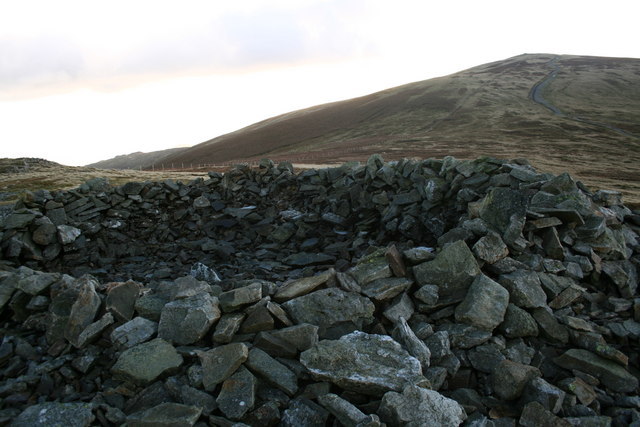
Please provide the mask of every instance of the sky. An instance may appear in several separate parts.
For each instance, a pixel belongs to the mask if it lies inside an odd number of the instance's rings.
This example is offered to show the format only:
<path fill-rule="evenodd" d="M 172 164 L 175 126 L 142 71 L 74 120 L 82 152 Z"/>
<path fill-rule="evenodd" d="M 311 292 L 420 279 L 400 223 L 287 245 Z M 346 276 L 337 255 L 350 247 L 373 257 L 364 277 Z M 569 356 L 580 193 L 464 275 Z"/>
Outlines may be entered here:
<path fill-rule="evenodd" d="M 109 0 L 0 0 L 0 157 L 39 157 L 76 167 L 127 153 L 191 146 L 273 116 L 314 105 L 361 96 L 398 85 L 450 74 L 464 69 L 526 53 L 548 53 L 640 58 L 637 24 L 640 3 L 635 0 L 535 0 L 441 0 L 205 0 Z"/>

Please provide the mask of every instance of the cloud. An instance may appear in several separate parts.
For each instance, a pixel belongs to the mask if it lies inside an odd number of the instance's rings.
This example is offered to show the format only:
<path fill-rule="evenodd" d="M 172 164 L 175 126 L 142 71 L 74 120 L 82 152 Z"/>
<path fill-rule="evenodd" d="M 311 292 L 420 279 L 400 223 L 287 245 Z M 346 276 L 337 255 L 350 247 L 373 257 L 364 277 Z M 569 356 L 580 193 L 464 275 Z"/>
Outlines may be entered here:
<path fill-rule="evenodd" d="M 14 41 L 0 38 L 0 90 L 10 90 L 17 87 L 37 87 L 51 82 L 68 83 L 78 78 L 83 72 L 85 65 L 82 51 L 69 40 L 53 37 L 34 37 Z"/>
<path fill-rule="evenodd" d="M 262 2 L 240 2 L 240 6 L 215 7 L 206 2 L 190 2 L 178 9 L 168 3 L 159 2 L 143 7 L 132 8 L 116 2 L 113 9 L 96 12 L 81 4 L 75 4 L 77 16 L 70 14 L 68 10 L 50 18 L 60 25 L 45 22 L 24 22 L 35 27 L 30 33 L 19 26 L 0 32 L 0 86 L 5 98 L 46 91 L 63 91 L 79 87 L 89 87 L 100 90 L 116 90 L 141 81 L 195 74 L 242 72 L 273 66 L 285 66 L 317 62 L 343 60 L 372 53 L 376 48 L 358 29 L 358 22 L 367 19 L 368 7 L 364 0 L 299 1 L 277 1 L 267 6 Z M 29 19 L 24 13 L 21 19 Z"/>

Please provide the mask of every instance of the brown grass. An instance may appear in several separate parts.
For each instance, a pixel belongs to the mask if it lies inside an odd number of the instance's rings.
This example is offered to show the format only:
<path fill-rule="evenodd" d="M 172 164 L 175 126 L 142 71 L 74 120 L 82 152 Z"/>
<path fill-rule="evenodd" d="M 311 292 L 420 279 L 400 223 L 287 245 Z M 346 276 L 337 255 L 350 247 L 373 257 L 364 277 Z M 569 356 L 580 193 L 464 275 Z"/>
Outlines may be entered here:
<path fill-rule="evenodd" d="M 55 163 L 34 165 L 25 170 L 15 171 L 12 165 L 21 166 L 23 162 L 15 159 L 0 159 L 0 193 L 5 196 L 0 200 L 0 204 L 13 203 L 27 191 L 46 190 L 52 191 L 59 190 L 67 190 L 76 188 L 88 180 L 97 177 L 103 177 L 108 179 L 110 184 L 116 186 L 132 181 L 156 181 L 168 179 L 185 182 L 201 177 L 207 177 L 206 171 L 179 172 L 173 171 L 160 171 L 110 170 L 80 167 L 72 167 L 60 165 Z"/>
<path fill-rule="evenodd" d="M 593 121 L 612 125 L 639 135 L 635 137 L 621 134 L 605 128 L 555 115 L 529 98 L 530 89 L 552 71 L 548 63 L 556 55 L 522 55 L 510 59 L 469 69 L 452 75 L 406 85 L 355 99 L 319 106 L 282 115 L 200 144 L 175 156 L 168 157 L 164 162 L 211 163 L 258 159 L 264 157 L 320 164 L 357 160 L 364 161 L 371 153 L 381 153 L 388 159 L 407 157 L 425 158 L 452 155 L 459 158 L 474 158 L 485 155 L 503 158 L 527 158 L 542 171 L 569 172 L 592 188 L 606 188 L 622 191 L 628 203 L 640 205 L 640 60 L 634 59 L 559 56 L 559 74 L 545 90 L 544 97 L 569 115 L 577 115 Z"/>

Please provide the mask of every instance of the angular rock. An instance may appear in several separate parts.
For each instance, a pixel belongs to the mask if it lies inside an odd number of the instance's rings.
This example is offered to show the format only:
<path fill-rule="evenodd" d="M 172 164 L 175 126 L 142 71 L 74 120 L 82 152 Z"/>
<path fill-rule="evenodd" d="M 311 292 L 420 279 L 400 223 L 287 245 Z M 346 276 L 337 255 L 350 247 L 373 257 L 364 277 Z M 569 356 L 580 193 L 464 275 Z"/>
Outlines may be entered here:
<path fill-rule="evenodd" d="M 361 287 L 352 276 L 346 273 L 336 272 L 336 277 L 339 287 L 346 291 L 356 293 L 361 293 Z"/>
<path fill-rule="evenodd" d="M 31 295 L 37 295 L 43 292 L 59 279 L 59 275 L 54 273 L 37 273 L 35 274 L 31 274 L 21 278 L 15 283 L 15 288 Z"/>
<path fill-rule="evenodd" d="M 67 326 L 69 322 L 69 317 L 74 304 L 77 300 L 82 286 L 82 281 L 77 280 L 72 282 L 68 288 L 61 290 L 58 294 L 53 296 L 49 306 L 48 317 L 48 323 L 46 326 L 46 338 L 48 343 L 52 345 L 63 339 L 68 330 Z M 85 325 L 77 329 L 84 329 Z"/>
<path fill-rule="evenodd" d="M 230 313 L 226 314 L 223 314 L 215 327 L 213 335 L 213 341 L 217 343 L 223 344 L 231 342 L 232 338 L 239 329 L 246 315 L 245 313 Z"/>
<path fill-rule="evenodd" d="M 164 427 L 183 426 L 188 427 L 194 425 L 200 417 L 202 409 L 195 406 L 180 404 L 181 403 L 166 402 L 145 410 L 133 413 L 126 418 L 127 426 L 134 427 L 146 427 L 153 426 Z"/>
<path fill-rule="evenodd" d="M 303 324 L 305 323 L 272 331 L 271 335 L 286 342 L 289 346 L 297 351 L 304 351 L 312 347 L 317 344 L 319 340 L 318 333 L 318 326 L 309 324 Z"/>
<path fill-rule="evenodd" d="M 527 383 L 534 378 L 542 376 L 540 370 L 531 366 L 522 364 L 505 359 L 497 366 L 492 374 L 492 382 L 494 390 L 494 394 L 500 398 L 507 401 L 517 399 L 522 393 Z"/>
<path fill-rule="evenodd" d="M 552 296 L 554 298 L 556 297 L 566 289 L 571 286 L 576 286 L 575 281 L 569 277 L 565 276 L 558 276 L 554 274 L 548 274 L 539 272 L 538 275 L 540 279 L 540 283 L 547 294 Z"/>
<path fill-rule="evenodd" d="M 413 280 L 402 277 L 397 277 L 393 278 L 384 278 L 375 280 L 362 286 L 361 292 L 365 295 L 377 301 L 386 301 L 405 291 L 413 284 Z"/>
<path fill-rule="evenodd" d="M 274 326 L 274 320 L 266 306 L 258 306 L 249 312 L 242 324 L 240 329 L 240 333 L 246 334 L 269 330 L 272 330 Z"/>
<path fill-rule="evenodd" d="M 297 350 L 285 341 L 268 332 L 259 332 L 253 340 L 254 346 L 264 351 L 272 357 L 279 357 L 294 358 L 297 354 Z"/>
<path fill-rule="evenodd" d="M 105 302 L 106 309 L 112 313 L 118 321 L 130 321 L 134 312 L 135 303 L 140 293 L 140 285 L 133 281 L 129 281 L 117 284 L 109 289 Z"/>
<path fill-rule="evenodd" d="M 517 338 L 531 336 L 537 336 L 539 331 L 538 330 L 537 322 L 535 320 L 528 312 L 513 304 L 509 303 L 506 310 L 504 320 L 499 326 L 499 330 L 508 338 Z"/>
<path fill-rule="evenodd" d="M 14 293 L 16 284 L 13 279 L 13 275 L 5 277 L 0 276 L 0 314 L 3 309 L 11 299 Z"/>
<path fill-rule="evenodd" d="M 523 192 L 509 188 L 501 187 L 496 187 L 489 192 L 483 201 L 479 213 L 481 219 L 501 233 L 505 233 L 514 215 L 518 218 L 522 219 L 524 225 L 524 218 L 529 204 L 527 196 Z"/>
<path fill-rule="evenodd" d="M 543 246 L 548 256 L 548 257 L 559 260 L 564 260 L 564 250 L 557 231 L 555 227 L 550 227 L 545 230 L 543 236 Z"/>
<path fill-rule="evenodd" d="M 574 394 L 583 405 L 588 406 L 595 400 L 597 396 L 592 386 L 590 385 L 580 378 L 575 377 L 573 378 L 567 378 L 559 382 L 558 385 L 567 392 Z"/>
<path fill-rule="evenodd" d="M 158 328 L 158 336 L 170 342 L 182 345 L 188 345 L 196 342 L 205 336 L 214 322 L 220 318 L 220 311 L 217 298 L 204 293 L 190 297 L 176 300 L 166 304 L 162 310 Z"/>
<path fill-rule="evenodd" d="M 492 335 L 489 331 L 479 329 L 471 325 L 455 323 L 451 323 L 447 324 L 444 324 L 439 327 L 439 331 L 447 331 L 452 348 L 468 349 L 484 343 L 490 339 Z"/>
<path fill-rule="evenodd" d="M 419 285 L 437 285 L 439 288 L 439 304 L 445 304 L 462 301 L 469 287 L 475 278 L 481 271 L 472 253 L 464 241 L 457 241 L 444 248 L 436 257 L 433 261 L 429 261 L 418 265 L 413 268 L 414 275 Z"/>
<path fill-rule="evenodd" d="M 458 426 L 463 423 L 467 416 L 464 409 L 454 400 L 450 399 L 435 391 L 422 388 L 413 385 L 409 385 L 403 389 L 402 393 L 391 391 L 385 393 L 380 404 L 379 414 L 381 419 L 389 425 L 434 426 Z"/>
<path fill-rule="evenodd" d="M 281 323 L 285 326 L 292 326 L 293 322 L 289 318 L 286 312 L 280 304 L 271 301 L 267 301 L 266 307 L 268 311 L 275 320 Z"/>
<path fill-rule="evenodd" d="M 480 329 L 491 331 L 502 322 L 509 302 L 509 293 L 506 289 L 483 274 L 477 276 L 469 288 L 464 300 L 455 308 L 455 318 L 457 322 L 469 324 Z"/>
<path fill-rule="evenodd" d="M 435 259 L 434 248 L 428 247 L 414 247 L 403 252 L 404 257 L 412 264 L 417 264 Z"/>
<path fill-rule="evenodd" d="M 134 307 L 136 312 L 141 316 L 150 320 L 156 321 L 160 320 L 162 310 L 165 304 L 169 302 L 167 298 L 163 296 L 154 294 L 146 294 L 138 298 L 135 302 Z"/>
<path fill-rule="evenodd" d="M 254 348 L 249 352 L 249 356 L 246 362 L 246 366 L 253 372 L 262 378 L 270 384 L 285 392 L 290 396 L 294 395 L 298 389 L 297 378 L 295 374 L 281 363 L 277 361 L 260 349 Z"/>
<path fill-rule="evenodd" d="M 208 283 L 213 284 L 217 283 L 221 281 L 220 277 L 214 269 L 200 262 L 196 262 L 191 268 L 189 274 L 199 281 L 203 281 Z"/>
<path fill-rule="evenodd" d="M 228 378 L 247 360 L 249 353 L 248 347 L 243 343 L 232 343 L 227 345 L 219 346 L 205 352 L 202 351 L 198 353 L 203 371 L 203 382 L 205 390 L 209 391 L 213 391 L 217 385 Z"/>
<path fill-rule="evenodd" d="M 409 353 L 411 355 L 420 361 L 423 371 L 425 371 L 430 365 L 431 352 L 425 343 L 417 337 L 404 318 L 401 317 L 398 321 L 394 330 L 394 337 Z"/>
<path fill-rule="evenodd" d="M 423 285 L 414 293 L 414 297 L 426 307 L 430 308 L 436 306 L 439 298 L 439 287 L 435 285 Z"/>
<path fill-rule="evenodd" d="M 602 263 L 602 271 L 615 283 L 619 290 L 621 295 L 626 298 L 630 298 L 636 295 L 638 287 L 638 274 L 637 269 L 632 262 L 627 260 L 623 261 L 610 261 Z"/>
<path fill-rule="evenodd" d="M 218 297 L 220 306 L 224 312 L 229 312 L 234 311 L 243 306 L 257 302 L 262 298 L 262 285 L 259 283 L 253 283 L 253 284 L 222 293 Z"/>
<path fill-rule="evenodd" d="M 508 256 L 509 252 L 508 248 L 497 233 L 490 233 L 478 240 L 472 248 L 474 254 L 481 260 L 490 264 L 492 264 Z"/>
<path fill-rule="evenodd" d="M 533 308 L 546 306 L 547 297 L 541 286 L 540 280 L 538 276 L 535 272 L 525 271 L 519 270 L 512 273 L 501 275 L 498 281 L 499 284 L 503 286 L 509 291 L 510 301 L 517 306 L 523 308 Z"/>
<path fill-rule="evenodd" d="M 61 245 L 67 245 L 73 243 L 82 233 L 80 229 L 67 225 L 57 225 L 58 235 L 58 239 Z"/>
<path fill-rule="evenodd" d="M 319 286 L 327 282 L 331 277 L 335 275 L 335 271 L 329 269 L 329 271 L 316 275 L 317 276 L 306 277 L 289 282 L 279 288 L 274 297 L 275 301 L 283 302 L 308 293 L 312 291 Z"/>
<path fill-rule="evenodd" d="M 438 360 L 443 358 L 451 353 L 451 345 L 448 332 L 443 330 L 435 332 L 424 340 L 431 353 L 433 359 Z"/>
<path fill-rule="evenodd" d="M 471 348 L 466 354 L 469 360 L 474 369 L 484 373 L 491 374 L 495 369 L 505 358 L 498 346 L 490 343 Z"/>
<path fill-rule="evenodd" d="M 369 324 L 373 319 L 374 305 L 368 298 L 336 288 L 318 290 L 306 295 L 284 302 L 283 307 L 294 321 L 299 324 L 306 323 L 319 326 L 319 337 L 325 336 L 332 327 L 348 323 L 356 329 L 362 329 L 363 325 Z"/>
<path fill-rule="evenodd" d="M 221 411 L 230 419 L 240 419 L 253 409 L 256 399 L 257 380 L 247 369 L 241 366 L 234 374 L 223 382 L 220 392 L 217 397 L 216 402 Z"/>
<path fill-rule="evenodd" d="M 397 323 L 400 317 L 407 319 L 411 318 L 415 311 L 414 305 L 411 299 L 407 293 L 403 293 L 396 297 L 386 308 L 383 313 L 384 317 L 393 323 Z"/>
<path fill-rule="evenodd" d="M 100 334 L 109 326 L 114 323 L 114 319 L 112 313 L 107 313 L 98 320 L 99 321 L 94 322 L 86 327 L 79 335 L 76 341 L 75 346 L 78 348 L 82 348 L 91 342 L 97 339 Z"/>
<path fill-rule="evenodd" d="M 569 340 L 569 333 L 566 327 L 558 322 L 553 313 L 549 308 L 541 307 L 532 310 L 533 317 L 536 321 L 542 334 L 548 339 L 565 345 Z"/>
<path fill-rule="evenodd" d="M 571 285 L 558 294 L 553 300 L 549 302 L 549 307 L 555 310 L 563 308 L 571 304 L 578 299 L 584 295 L 585 291 L 586 290 L 576 285 Z"/>
<path fill-rule="evenodd" d="M 211 203 L 207 197 L 203 195 L 204 196 L 197 197 L 193 202 L 193 207 L 197 209 L 199 209 L 206 208 L 211 206 Z"/>
<path fill-rule="evenodd" d="M 419 361 L 413 357 L 396 342 L 388 336 L 380 335 L 372 335 L 359 331 L 355 331 L 336 340 L 322 340 L 315 346 L 301 353 L 300 358 L 301 363 L 308 369 L 314 378 L 321 381 L 329 381 L 345 389 L 365 394 L 379 395 L 389 390 L 401 390 L 408 384 L 419 383 L 424 380 L 421 367 Z"/>
<path fill-rule="evenodd" d="M 332 393 L 328 393 L 318 397 L 318 402 L 334 416 L 343 426 L 354 427 L 360 423 L 367 420 L 367 416 L 355 406 L 348 401 Z"/>
<path fill-rule="evenodd" d="M 385 257 L 376 257 L 361 261 L 355 266 L 347 271 L 356 281 L 360 286 L 366 285 L 366 284 L 378 279 L 387 278 L 392 276 L 392 272 L 388 262 Z"/>
<path fill-rule="evenodd" d="M 113 344 L 118 348 L 127 349 L 150 339 L 157 331 L 158 326 L 157 323 L 142 317 L 135 317 L 135 318 L 114 329 L 110 336 Z"/>
<path fill-rule="evenodd" d="M 566 393 L 548 382 L 542 378 L 534 378 L 525 386 L 521 398 L 522 402 L 528 403 L 534 401 L 538 402 L 547 410 L 555 414 L 557 414 L 562 408 Z"/>
<path fill-rule="evenodd" d="M 207 416 L 218 407 L 213 396 L 206 392 L 187 385 L 179 385 L 175 391 L 171 391 L 172 395 L 176 396 L 180 403 L 201 408 L 203 415 Z M 167 382 L 164 384 L 168 384 L 168 380 Z"/>
<path fill-rule="evenodd" d="M 35 213 L 29 212 L 17 213 L 19 212 L 12 212 L 4 221 L 3 228 L 8 229 L 20 229 L 24 228 L 30 224 L 37 216 Z"/>
<path fill-rule="evenodd" d="M 307 399 L 298 397 L 290 403 L 289 408 L 284 411 L 283 414 L 280 425 L 284 427 L 296 427 L 301 426 L 318 427 L 322 427 L 326 425 L 329 414 L 324 408 Z"/>
<path fill-rule="evenodd" d="M 518 424 L 527 427 L 538 427 L 542 426 L 555 427 L 571 427 L 571 424 L 567 421 L 559 417 L 547 410 L 538 402 L 530 402 L 524 407 Z"/>
<path fill-rule="evenodd" d="M 177 278 L 172 282 L 162 282 L 158 291 L 167 296 L 171 300 L 183 299 L 205 293 L 210 294 L 212 290 L 211 286 L 206 282 L 198 280 L 191 275 L 188 275 Z"/>
<path fill-rule="evenodd" d="M 151 341 L 137 345 L 124 351 L 118 358 L 115 364 L 111 369 L 114 376 L 116 378 L 142 385 L 150 383 L 160 376 L 177 368 L 182 365 L 183 359 L 171 344 L 160 338 L 157 338 Z"/>
<path fill-rule="evenodd" d="M 626 393 L 634 391 L 638 386 L 638 379 L 617 363 L 601 357 L 589 351 L 581 349 L 570 349 L 553 360 L 557 365 L 566 369 L 577 369 L 595 376 L 601 381 L 603 385 L 617 392 Z"/>
<path fill-rule="evenodd" d="M 81 282 L 79 293 L 71 309 L 65 332 L 65 337 L 78 348 L 78 339 L 83 330 L 94 321 L 102 302 L 98 294 L 95 289 L 97 282 L 91 278 L 85 277 Z"/>
<path fill-rule="evenodd" d="M 88 403 L 79 403 L 73 402 L 69 403 L 49 402 L 46 402 L 30 406 L 23 411 L 11 422 L 10 426 L 23 427 L 46 427 L 55 426 L 78 427 L 89 427 L 95 418 L 92 412 L 92 405 Z"/>
<path fill-rule="evenodd" d="M 396 277 L 406 277 L 407 270 L 401 255 L 395 245 L 391 245 L 385 253 L 385 257 L 388 262 L 391 269 L 393 273 Z"/>

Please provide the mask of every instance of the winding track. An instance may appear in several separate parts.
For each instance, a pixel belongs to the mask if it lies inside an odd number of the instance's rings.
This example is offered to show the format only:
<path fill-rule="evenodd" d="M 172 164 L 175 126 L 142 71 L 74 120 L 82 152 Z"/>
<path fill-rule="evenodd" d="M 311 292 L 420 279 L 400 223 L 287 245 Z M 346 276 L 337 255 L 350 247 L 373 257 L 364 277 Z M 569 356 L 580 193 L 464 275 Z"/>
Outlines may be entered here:
<path fill-rule="evenodd" d="M 559 71 L 560 67 L 557 61 L 561 58 L 557 55 L 546 64 L 553 69 L 546 76 L 532 87 L 529 93 L 529 98 L 535 102 L 551 111 L 555 115 L 571 120 L 607 129 L 629 137 L 640 138 L 639 136 L 612 125 L 587 119 L 577 116 L 564 113 L 556 106 L 552 104 L 543 97 L 542 93 L 556 77 Z"/>

